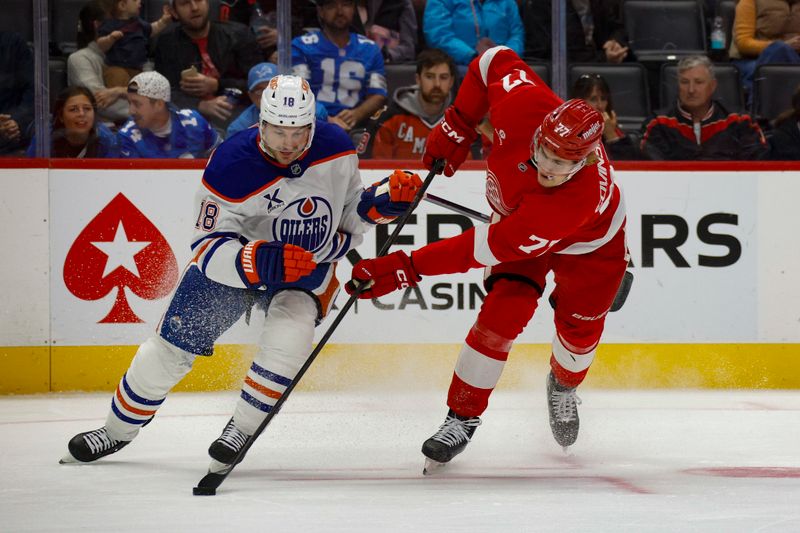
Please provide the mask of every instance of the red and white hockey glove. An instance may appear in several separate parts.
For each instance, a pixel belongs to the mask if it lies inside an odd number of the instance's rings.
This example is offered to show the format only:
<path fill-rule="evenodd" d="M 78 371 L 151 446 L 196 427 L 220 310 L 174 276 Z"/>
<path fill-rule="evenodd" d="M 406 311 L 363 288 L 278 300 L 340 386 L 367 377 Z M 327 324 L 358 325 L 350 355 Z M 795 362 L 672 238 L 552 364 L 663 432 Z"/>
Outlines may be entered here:
<path fill-rule="evenodd" d="M 414 268 L 410 257 L 400 250 L 388 255 L 372 259 L 360 260 L 354 267 L 352 273 L 352 279 L 345 284 L 345 289 L 348 294 L 352 294 L 361 286 L 367 287 L 359 295 L 359 299 L 369 299 L 379 297 L 399 289 L 416 286 L 421 279 Z"/>
<path fill-rule="evenodd" d="M 365 221 L 375 224 L 384 224 L 392 221 L 407 210 L 423 183 L 418 175 L 407 171 L 395 170 L 392 175 L 374 184 L 363 192 L 356 210 Z"/>
<path fill-rule="evenodd" d="M 256 241 L 250 241 L 239 251 L 236 261 L 236 267 L 240 276 L 247 286 L 251 288 L 257 288 L 263 285 L 267 285 L 286 282 L 291 283 L 311 273 L 317 266 L 313 259 L 313 254 L 299 246 L 278 242 Z"/>
<path fill-rule="evenodd" d="M 435 161 L 439 159 L 445 159 L 444 175 L 449 177 L 453 175 L 458 168 L 465 160 L 469 154 L 471 145 L 478 135 L 474 126 L 471 126 L 454 106 L 450 106 L 446 111 L 442 120 L 430 133 L 427 139 L 423 159 L 423 163 L 428 169 L 432 169 Z"/>

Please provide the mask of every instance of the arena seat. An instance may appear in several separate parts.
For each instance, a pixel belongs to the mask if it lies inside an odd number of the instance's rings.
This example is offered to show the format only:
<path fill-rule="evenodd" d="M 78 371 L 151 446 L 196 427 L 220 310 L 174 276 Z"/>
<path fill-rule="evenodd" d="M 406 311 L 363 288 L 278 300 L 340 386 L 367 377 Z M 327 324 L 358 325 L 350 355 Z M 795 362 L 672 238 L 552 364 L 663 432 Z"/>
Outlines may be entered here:
<path fill-rule="evenodd" d="M 706 53 L 706 41 L 703 9 L 701 3 L 695 0 L 625 0 L 623 4 L 623 18 L 629 41 L 629 45 L 639 62 L 661 62 L 675 59 L 682 56 Z"/>
<path fill-rule="evenodd" d="M 385 70 L 387 85 L 387 89 L 390 101 L 395 90 L 400 87 L 406 86 L 415 85 L 416 81 L 416 63 L 399 63 L 397 64 L 385 64 Z"/>
<path fill-rule="evenodd" d="M 527 65 L 549 86 L 551 82 L 551 71 L 549 62 L 526 61 Z"/>
<path fill-rule="evenodd" d="M 627 133 L 639 131 L 643 122 L 651 112 L 646 70 L 641 64 L 635 63 L 610 64 L 602 63 L 577 63 L 570 66 L 568 72 L 568 82 L 570 87 L 574 86 L 575 81 L 582 76 L 599 74 L 605 79 L 609 86 L 613 100 L 614 108 L 617 115 L 619 128 Z"/>
<path fill-rule="evenodd" d="M 773 120 L 784 111 L 792 107 L 791 100 L 794 93 L 800 84 L 800 65 L 794 64 L 769 64 L 760 66 L 755 70 L 753 85 L 753 114 L 757 119 L 768 120 Z"/>

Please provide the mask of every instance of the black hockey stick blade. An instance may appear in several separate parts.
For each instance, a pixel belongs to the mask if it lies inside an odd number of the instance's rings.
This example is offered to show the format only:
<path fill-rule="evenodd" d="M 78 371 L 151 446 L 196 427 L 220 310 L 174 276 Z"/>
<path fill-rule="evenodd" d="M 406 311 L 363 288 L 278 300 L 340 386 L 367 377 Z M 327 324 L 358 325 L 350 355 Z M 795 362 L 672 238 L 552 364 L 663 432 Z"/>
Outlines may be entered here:
<path fill-rule="evenodd" d="M 201 479 L 197 486 L 193 488 L 193 496 L 212 496 L 216 495 L 216 489 L 221 485 L 225 478 L 225 476 L 213 473 L 209 473 Z"/>
<path fill-rule="evenodd" d="M 294 389 L 328 341 L 340 323 L 358 298 L 361 290 L 356 290 L 349 298 L 298 372 L 294 379 L 277 401 L 266 417 L 238 453 L 230 467 L 218 472 L 209 472 L 199 481 L 197 486 L 193 488 L 193 496 L 211 496 L 216 495 L 216 491 L 245 455 L 255 441 L 263 432 L 278 413 Z M 437 160 L 425 179 L 420 189 L 404 214 L 397 220 L 395 229 L 381 248 L 377 256 L 382 256 L 386 254 L 415 209 L 423 198 L 427 189 L 437 173 L 441 173 L 445 161 Z"/>
<path fill-rule="evenodd" d="M 610 308 L 610 312 L 615 312 L 620 310 L 627 299 L 629 293 L 633 282 L 634 276 L 630 270 L 626 270 L 614 300 Z"/>

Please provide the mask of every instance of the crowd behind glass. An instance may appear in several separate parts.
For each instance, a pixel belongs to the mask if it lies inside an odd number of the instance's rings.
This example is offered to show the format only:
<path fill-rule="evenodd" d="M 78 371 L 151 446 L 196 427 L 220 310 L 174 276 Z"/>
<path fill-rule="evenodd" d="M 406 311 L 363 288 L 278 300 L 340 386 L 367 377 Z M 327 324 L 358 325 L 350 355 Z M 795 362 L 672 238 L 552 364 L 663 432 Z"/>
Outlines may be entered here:
<path fill-rule="evenodd" d="M 361 158 L 420 159 L 428 132 L 443 116 L 471 59 L 498 44 L 515 50 L 547 84 L 552 72 L 553 43 L 550 0 L 295 0 L 291 3 L 291 59 L 280 57 L 276 0 L 10 0 L 0 26 L 0 156 L 9 157 L 43 156 L 75 158 L 204 158 L 224 139 L 257 123 L 260 95 L 282 64 L 308 80 L 317 98 L 317 116 L 348 131 Z M 649 54 L 627 30 L 625 15 L 636 16 L 621 0 L 566 0 L 565 9 L 566 50 L 568 83 L 565 98 L 584 98 L 605 117 L 604 143 L 613 160 L 795 160 L 800 158 L 800 3 L 786 0 L 697 0 L 701 44 L 693 50 L 666 50 L 664 54 Z M 472 149 L 472 159 L 484 159 L 492 151 L 493 129 L 488 115 L 478 128 L 480 135 Z M 47 71 L 49 105 L 36 107 L 36 81 Z M 622 109 L 639 96 L 649 103 L 645 116 L 629 117 Z M 35 53 L 43 25 L 50 35 L 46 53 Z M 35 22 L 33 4 L 48 13 L 47 25 Z M 642 88 L 623 77 L 641 71 Z M 36 137 L 36 122 L 50 145 L 43 147 Z M 637 1 L 658 9 L 670 0 Z M 775 91 L 769 109 L 759 102 Z M 49 109 L 49 117 L 36 117 L 36 109 Z"/>

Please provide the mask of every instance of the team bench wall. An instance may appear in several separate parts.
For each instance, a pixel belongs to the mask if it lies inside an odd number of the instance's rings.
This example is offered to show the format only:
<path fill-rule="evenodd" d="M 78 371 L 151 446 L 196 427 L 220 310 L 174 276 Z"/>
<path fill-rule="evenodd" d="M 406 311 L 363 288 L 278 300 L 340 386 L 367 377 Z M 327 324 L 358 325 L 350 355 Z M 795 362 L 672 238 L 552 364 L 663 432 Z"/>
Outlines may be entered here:
<path fill-rule="evenodd" d="M 800 388 L 800 217 L 795 200 L 800 197 L 800 166 L 796 164 L 650 164 L 618 164 L 617 181 L 623 185 L 628 211 L 628 240 L 636 282 L 624 309 L 609 316 L 603 344 L 586 385 L 596 387 L 737 387 Z M 0 287 L 3 297 L 0 324 L 0 394 L 82 390 L 112 390 L 139 343 L 153 332 L 176 280 L 190 258 L 189 240 L 198 213 L 193 198 L 202 173 L 203 161 L 96 161 L 0 160 L 0 182 L 3 258 L 0 262 Z M 341 325 L 301 386 L 313 389 L 446 386 L 463 337 L 474 320 L 483 295 L 480 271 L 424 280 L 418 289 L 386 296 L 379 302 L 360 302 Z M 217 355 L 197 362 L 196 370 L 180 386 L 182 390 L 212 390 L 235 387 L 251 355 L 261 318 L 255 312 L 250 326 L 240 323 L 221 339 Z M 540 387 L 552 336 L 552 312 L 545 302 L 514 348 L 501 385 L 508 387 Z M 469 219 L 423 201 L 399 242 L 407 250 L 459 233 L 474 223 Z M 430 191 L 473 209 L 489 212 L 483 196 L 483 166 L 472 162 L 453 178 L 437 177 Z M 407 162 L 363 162 L 363 182 L 375 182 L 394 168 L 409 167 Z M 358 251 L 364 257 L 374 254 L 387 229 L 370 234 Z M 351 264 L 343 260 L 337 272 L 340 281 L 348 279 Z M 153 282 L 161 274 L 167 282 Z"/>

